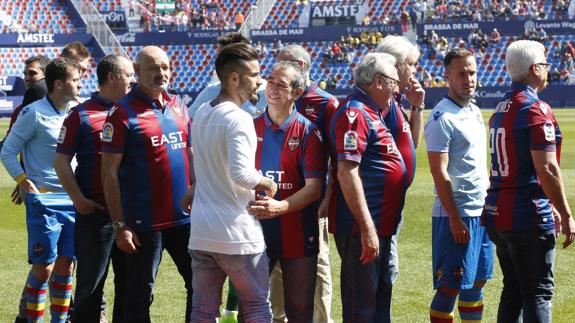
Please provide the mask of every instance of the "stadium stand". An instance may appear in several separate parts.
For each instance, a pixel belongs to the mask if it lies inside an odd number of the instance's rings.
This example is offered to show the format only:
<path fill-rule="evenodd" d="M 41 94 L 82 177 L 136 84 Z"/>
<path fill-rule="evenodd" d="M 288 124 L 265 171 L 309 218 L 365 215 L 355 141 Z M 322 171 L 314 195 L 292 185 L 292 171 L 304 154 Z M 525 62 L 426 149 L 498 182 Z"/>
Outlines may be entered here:
<path fill-rule="evenodd" d="M 72 17 L 67 12 L 64 2 L 55 0 L 37 0 L 33 1 L 0 1 L 0 11 L 3 15 L 11 17 L 13 31 L 21 31 L 23 30 L 31 32 L 52 33 L 67 33 L 74 32 L 76 23 Z"/>

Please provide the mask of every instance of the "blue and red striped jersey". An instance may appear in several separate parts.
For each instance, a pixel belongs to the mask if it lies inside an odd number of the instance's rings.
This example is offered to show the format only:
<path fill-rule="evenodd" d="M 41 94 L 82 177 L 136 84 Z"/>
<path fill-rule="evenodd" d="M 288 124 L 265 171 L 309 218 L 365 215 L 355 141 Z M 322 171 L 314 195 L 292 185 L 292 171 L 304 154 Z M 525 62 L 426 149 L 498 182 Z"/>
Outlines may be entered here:
<path fill-rule="evenodd" d="M 295 103 L 296 108 L 298 112 L 312 122 L 317 127 L 320 129 L 323 138 L 327 138 L 330 124 L 332 118 L 334 113 L 337 108 L 339 103 L 336 97 L 330 94 L 318 87 L 317 83 L 314 83 L 308 87 L 302 95 Z"/>
<path fill-rule="evenodd" d="M 126 222 L 137 231 L 158 230 L 189 223 L 189 215 L 185 214 L 179 203 L 190 184 L 189 162 L 186 149 L 191 146 L 191 123 L 184 103 L 176 96 L 171 96 L 166 93 L 162 94 L 166 105 L 150 98 L 136 87 L 109 110 L 102 134 L 102 152 L 124 154 L 119 174 L 123 212 Z"/>
<path fill-rule="evenodd" d="M 402 103 L 402 96 L 400 93 L 396 93 L 388 110 L 384 117 L 385 123 L 392 135 L 405 164 L 408 178 L 408 187 L 412 184 L 414 177 L 416 166 L 416 155 L 409 122 Z"/>
<path fill-rule="evenodd" d="M 108 110 L 112 107 L 112 102 L 100 96 L 96 93 L 93 93 L 90 99 L 71 109 L 62 126 L 56 152 L 67 155 L 72 156 L 76 155 L 77 165 L 75 172 L 76 180 L 84 196 L 95 201 L 101 205 L 105 205 L 105 200 L 102 186 L 101 175 L 101 143 L 102 129 L 108 114 Z"/>
<path fill-rule="evenodd" d="M 386 236 L 395 234 L 401 217 L 407 186 L 407 174 L 403 160 L 387 127 L 382 117 L 379 106 L 360 89 L 355 87 L 353 91 L 340 105 L 333 117 L 330 128 L 330 149 L 335 190 L 331 197 L 329 208 L 329 231 L 335 234 L 358 234 L 359 230 L 351 211 L 347 205 L 337 177 L 337 162 L 344 160 L 355 162 L 359 164 L 359 174 L 362 182 L 365 198 L 372 218 L 379 235 Z"/>
<path fill-rule="evenodd" d="M 539 99 L 534 89 L 526 85 L 513 82 L 511 90 L 497 106 L 489 122 L 491 164 L 490 175 L 490 186 L 488 190 L 482 217 L 482 225 L 500 230 L 534 230 L 538 228 L 545 231 L 554 229 L 554 221 L 552 213 L 552 207 L 539 182 L 530 151 L 556 151 L 558 162 L 560 158 L 560 150 L 562 138 L 559 126 L 551 108 L 547 103 Z"/>
<path fill-rule="evenodd" d="M 294 109 L 281 126 L 274 125 L 268 115 L 267 111 L 253 121 L 257 136 L 256 168 L 265 176 L 272 178 L 278 185 L 278 191 L 274 199 L 283 200 L 297 192 L 305 186 L 305 179 L 314 178 L 325 178 L 327 162 L 324 147 L 319 129 Z M 317 208 L 320 201 L 316 201 L 299 211 L 290 213 L 268 220 L 261 220 L 268 254 L 274 256 L 292 259 L 310 256 L 317 254 L 319 246 L 318 239 L 318 229 Z"/>

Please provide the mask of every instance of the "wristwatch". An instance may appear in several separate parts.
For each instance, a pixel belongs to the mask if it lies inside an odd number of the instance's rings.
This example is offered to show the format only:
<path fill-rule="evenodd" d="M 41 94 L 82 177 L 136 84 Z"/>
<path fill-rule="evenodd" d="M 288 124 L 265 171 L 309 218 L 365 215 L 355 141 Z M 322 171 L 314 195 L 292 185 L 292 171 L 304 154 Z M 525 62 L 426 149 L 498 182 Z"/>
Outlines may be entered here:
<path fill-rule="evenodd" d="M 114 233 L 118 233 L 120 230 L 126 226 L 126 223 L 121 221 L 114 221 L 113 223 L 113 227 Z"/>
<path fill-rule="evenodd" d="M 410 109 L 413 111 L 418 112 L 420 112 L 425 109 L 425 104 L 423 101 L 422 103 L 419 107 L 411 105 Z"/>

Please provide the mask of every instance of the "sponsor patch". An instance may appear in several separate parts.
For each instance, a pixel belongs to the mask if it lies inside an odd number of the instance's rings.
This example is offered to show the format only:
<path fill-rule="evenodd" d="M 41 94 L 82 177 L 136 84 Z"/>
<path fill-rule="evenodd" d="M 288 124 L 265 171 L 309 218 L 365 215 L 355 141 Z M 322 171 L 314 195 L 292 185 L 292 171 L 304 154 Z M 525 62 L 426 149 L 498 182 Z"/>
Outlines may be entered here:
<path fill-rule="evenodd" d="M 38 243 L 37 243 L 33 245 L 33 254 L 36 256 L 41 256 L 44 252 L 44 248 L 42 244 Z"/>
<path fill-rule="evenodd" d="M 114 128 L 112 124 L 108 122 L 106 122 L 103 127 L 102 134 L 102 141 L 105 142 L 112 142 L 114 132 Z"/>
<path fill-rule="evenodd" d="M 352 130 L 348 130 L 344 135 L 344 150 L 348 150 L 353 151 L 357 150 L 358 146 L 357 139 L 357 132 Z"/>
<path fill-rule="evenodd" d="M 353 124 L 358 115 L 359 115 L 358 112 L 351 110 L 347 110 L 346 113 L 346 115 L 350 124 Z"/>
<path fill-rule="evenodd" d="M 293 151 L 299 147 L 300 143 L 300 138 L 296 137 L 291 137 L 288 141 L 288 146 L 291 151 Z"/>
<path fill-rule="evenodd" d="M 552 142 L 555 141 L 555 130 L 554 126 L 551 122 L 547 121 L 544 125 L 544 128 L 545 140 L 548 141 Z"/>
<path fill-rule="evenodd" d="M 67 130 L 65 126 L 62 126 L 60 130 L 59 137 L 58 135 L 57 143 L 62 144 L 64 142 L 66 135 Z"/>
<path fill-rule="evenodd" d="M 307 105 L 305 108 L 305 112 L 307 115 L 311 115 L 315 110 L 315 107 L 312 105 Z"/>

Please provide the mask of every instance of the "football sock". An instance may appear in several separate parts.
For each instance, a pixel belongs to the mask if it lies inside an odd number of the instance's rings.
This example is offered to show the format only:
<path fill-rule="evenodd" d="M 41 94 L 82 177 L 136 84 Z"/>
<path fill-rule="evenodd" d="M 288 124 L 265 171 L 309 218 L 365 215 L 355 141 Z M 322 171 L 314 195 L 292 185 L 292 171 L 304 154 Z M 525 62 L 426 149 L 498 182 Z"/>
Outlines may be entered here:
<path fill-rule="evenodd" d="M 53 273 L 51 278 L 50 287 L 50 298 L 51 302 L 50 311 L 52 319 L 51 320 L 52 323 L 64 323 L 67 319 L 71 296 L 72 296 L 72 276 L 61 276 Z"/>
<path fill-rule="evenodd" d="M 437 290 L 430 307 L 430 319 L 431 323 L 452 323 L 454 319 L 454 314 L 453 312 L 455 304 L 456 298 L 441 292 Z"/>
<path fill-rule="evenodd" d="M 483 309 L 483 288 L 473 288 L 466 290 L 461 290 L 460 293 L 458 303 L 458 309 L 460 314 L 461 322 L 464 323 L 476 323 L 481 322 Z"/>

